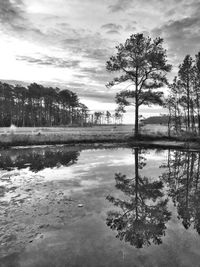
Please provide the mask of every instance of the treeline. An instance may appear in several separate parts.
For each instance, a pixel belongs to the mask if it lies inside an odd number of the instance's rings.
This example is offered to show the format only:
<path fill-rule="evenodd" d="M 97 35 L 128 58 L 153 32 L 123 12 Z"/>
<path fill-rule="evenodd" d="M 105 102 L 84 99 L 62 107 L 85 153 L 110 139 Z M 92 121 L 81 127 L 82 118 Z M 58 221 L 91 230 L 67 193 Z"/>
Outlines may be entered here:
<path fill-rule="evenodd" d="M 166 115 L 163 115 L 159 116 L 152 116 L 145 119 L 142 119 L 139 121 L 145 124 L 161 124 L 165 125 L 165 124 L 167 125 L 169 118 L 170 117 Z"/>
<path fill-rule="evenodd" d="M 111 113 L 110 111 L 102 112 L 95 112 L 92 114 L 91 114 L 89 122 L 90 121 L 92 125 L 112 124 L 122 124 L 123 122 L 123 113 L 122 113 L 116 109 L 115 112 Z"/>
<path fill-rule="evenodd" d="M 186 56 L 181 64 L 179 65 L 178 76 L 174 77 L 173 82 L 169 85 L 170 93 L 167 99 L 165 104 L 169 111 L 169 122 L 168 120 L 169 134 L 170 134 L 171 129 L 175 129 L 176 135 L 183 131 L 194 132 L 192 133 L 200 134 L 200 52 L 193 58 L 189 55 Z"/>
<path fill-rule="evenodd" d="M 34 127 L 47 126 L 70 125 L 74 124 L 83 125 L 86 123 L 88 111 L 87 107 L 79 101 L 77 94 L 67 89 L 61 90 L 58 88 L 46 87 L 37 83 L 33 83 L 26 87 L 19 85 L 14 86 L 9 84 L 0 82 L 0 127 L 7 127 L 13 124 L 19 127 L 25 126 Z"/>

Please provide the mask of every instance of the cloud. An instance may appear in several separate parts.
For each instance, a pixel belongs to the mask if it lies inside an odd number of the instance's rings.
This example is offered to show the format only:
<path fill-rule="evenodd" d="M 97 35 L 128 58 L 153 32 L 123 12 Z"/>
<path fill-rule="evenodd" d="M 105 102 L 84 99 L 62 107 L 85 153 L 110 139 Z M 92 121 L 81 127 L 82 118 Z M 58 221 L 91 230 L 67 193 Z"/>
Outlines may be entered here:
<path fill-rule="evenodd" d="M 116 0 L 115 3 L 112 4 L 108 6 L 108 8 L 110 11 L 111 12 L 117 12 L 124 11 L 131 7 L 132 5 L 132 0 Z"/>
<path fill-rule="evenodd" d="M 0 23 L 4 25 L 2 28 L 5 34 L 15 37 L 21 40 L 26 40 L 42 47 L 46 46 L 48 48 L 54 47 L 56 49 L 60 49 L 69 53 L 78 55 L 83 57 L 83 62 L 85 59 L 90 60 L 95 60 L 101 62 L 105 61 L 110 55 L 110 47 L 115 47 L 111 43 L 115 41 L 108 39 L 98 32 L 85 28 L 87 27 L 81 28 L 76 26 L 71 22 L 65 19 L 67 17 L 58 16 L 59 13 L 55 13 L 54 15 L 46 14 L 45 11 L 48 6 L 46 2 L 41 0 L 41 4 L 36 1 L 36 5 L 41 5 L 41 8 L 44 8 L 44 13 L 32 13 L 27 11 L 28 4 L 25 6 L 21 0 L 0 0 Z M 65 66 L 66 62 L 50 62 L 49 59 L 37 59 L 37 62 L 30 58 L 29 59 L 29 63 L 37 63 L 43 65 L 57 64 L 60 66 Z M 105 25 L 105 29 L 110 26 L 112 30 L 121 28 L 121 26 L 110 22 L 110 25 Z M 109 32 L 109 34 L 115 34 L 118 32 Z M 63 0 L 63 4 L 67 5 Z"/>
<path fill-rule="evenodd" d="M 74 68 L 79 67 L 80 61 L 81 60 L 71 60 L 73 59 L 68 60 L 64 60 L 61 58 L 46 56 L 45 56 L 41 58 L 37 58 L 25 56 L 17 56 L 16 59 L 21 61 L 25 61 L 32 64 L 48 66 L 52 66 L 62 68 Z"/>
<path fill-rule="evenodd" d="M 21 37 L 23 39 L 27 38 L 32 39 L 40 39 L 45 36 L 40 29 L 34 26 L 29 20 L 25 11 L 25 7 L 23 1 L 21 0 L 0 0 L 0 24 L 3 26 L 2 29 L 5 34 L 11 34 L 13 36 Z"/>
<path fill-rule="evenodd" d="M 85 93 L 81 92 L 78 92 L 78 95 L 81 97 L 83 97 L 91 100 L 100 102 L 101 103 L 114 103 L 115 101 L 115 94 L 107 92 L 106 93 L 104 92 L 105 93 L 90 91 L 86 91 Z"/>
<path fill-rule="evenodd" d="M 152 32 L 154 36 L 159 36 L 163 37 L 168 47 L 168 53 L 172 55 L 173 55 L 173 63 L 176 63 L 182 61 L 186 54 L 190 54 L 193 55 L 199 51 L 200 49 L 199 45 L 200 41 L 200 17 L 198 16 L 190 16 L 192 17 L 188 17 L 178 20 L 170 21 L 162 26 L 158 28 L 154 28 Z"/>
<path fill-rule="evenodd" d="M 13 0 L 15 1 L 7 0 L 1 0 L 0 5 L 0 21 L 1 23 L 10 25 L 14 26 L 14 23 L 18 21 L 19 22 L 20 20 L 24 20 L 23 16 L 23 12 L 22 8 L 23 4 L 21 0 Z"/>
<path fill-rule="evenodd" d="M 106 101 L 107 97 L 110 102 L 114 95 L 107 92 L 105 85 L 107 81 L 112 79 L 112 74 L 105 71 L 105 63 L 115 52 L 115 46 L 120 43 L 125 41 L 128 36 L 137 32 L 145 32 L 146 35 L 160 36 L 164 38 L 170 62 L 174 65 L 179 64 L 187 53 L 193 54 L 198 52 L 200 40 L 200 21 L 199 17 L 200 7 L 200 2 L 193 0 L 169 0 L 167 4 L 160 0 L 152 0 L 148 1 L 144 0 L 83 0 L 59 0 L 55 1 L 41 0 L 28 1 L 24 0 L 0 0 L 0 26 L 2 30 L 1 41 L 3 44 L 2 55 L 5 56 L 3 62 L 1 57 L 1 63 L 2 67 L 1 77 L 15 79 L 22 79 L 22 75 L 17 73 L 19 65 L 27 69 L 27 79 L 38 76 L 38 80 L 42 79 L 57 83 L 57 86 L 65 88 L 67 86 L 75 90 L 83 97 L 94 99 L 99 99 L 99 102 Z M 38 72 L 36 66 L 42 66 L 47 68 L 37 68 L 40 75 L 31 73 Z M 44 78 L 41 72 L 50 73 Z M 28 62 L 28 64 L 19 64 L 20 61 Z M 67 72 L 60 68 L 68 68 Z M 3 67 L 7 64 L 7 68 Z"/>
<path fill-rule="evenodd" d="M 130 32 L 135 32 L 137 28 L 131 24 L 127 24 L 125 28 L 125 31 Z"/>
<path fill-rule="evenodd" d="M 120 32 L 116 30 L 110 30 L 105 33 L 110 34 L 112 35 L 113 34 L 120 34 Z"/>
<path fill-rule="evenodd" d="M 100 85 L 105 86 L 106 83 L 111 79 L 112 79 L 112 74 L 111 74 L 106 71 L 106 67 L 104 65 L 100 67 L 83 67 L 79 69 L 79 76 L 83 78 L 83 77 L 88 78 L 92 81 L 95 82 Z"/>
<path fill-rule="evenodd" d="M 84 56 L 89 59 L 91 59 L 98 60 L 104 64 L 105 64 L 106 60 L 108 60 L 111 55 L 112 55 L 113 51 L 114 50 L 108 47 L 106 48 L 99 48 L 97 49 L 93 47 L 94 48 L 89 49 L 85 49 L 84 52 Z"/>
<path fill-rule="evenodd" d="M 113 23 L 107 23 L 109 24 L 105 24 L 101 26 L 102 29 L 111 30 L 119 31 L 120 30 L 124 28 L 121 26 L 121 25 Z"/>
<path fill-rule="evenodd" d="M 73 52 L 74 53 L 81 55 L 85 59 L 98 61 L 101 63 L 105 63 L 105 61 L 109 58 L 113 51 L 113 49 L 109 47 L 114 47 L 114 45 L 112 45 L 112 41 L 110 41 L 98 33 L 92 33 L 88 32 L 84 31 L 86 32 L 77 33 L 76 36 L 71 36 L 71 38 L 66 38 L 61 42 L 62 44 L 63 49 L 67 49 Z"/>

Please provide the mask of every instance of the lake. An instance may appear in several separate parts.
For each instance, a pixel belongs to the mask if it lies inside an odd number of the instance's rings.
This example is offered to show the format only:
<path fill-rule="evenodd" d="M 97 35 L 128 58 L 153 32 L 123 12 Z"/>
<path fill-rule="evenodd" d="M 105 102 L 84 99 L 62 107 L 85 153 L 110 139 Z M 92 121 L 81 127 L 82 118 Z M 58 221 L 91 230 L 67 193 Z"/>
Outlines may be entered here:
<path fill-rule="evenodd" d="M 72 266 L 76 267 L 121 266 L 149 267 L 164 266 L 200 266 L 200 151 L 150 149 L 119 147 L 108 147 L 50 146 L 48 147 L 22 147 L 0 151 L 0 251 L 0 266 L 19 267 L 54 267 Z"/>

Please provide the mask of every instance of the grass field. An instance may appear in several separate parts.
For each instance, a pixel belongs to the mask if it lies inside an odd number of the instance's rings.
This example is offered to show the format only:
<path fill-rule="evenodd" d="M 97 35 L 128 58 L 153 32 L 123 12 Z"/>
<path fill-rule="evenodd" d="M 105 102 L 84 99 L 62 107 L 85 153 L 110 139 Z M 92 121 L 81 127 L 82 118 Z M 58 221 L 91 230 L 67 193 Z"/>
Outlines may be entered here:
<path fill-rule="evenodd" d="M 61 134 L 104 134 L 117 133 L 115 134 L 125 133 L 129 134 L 134 132 L 134 125 L 98 125 L 100 126 L 84 127 L 17 127 L 13 130 L 12 131 L 10 127 L 1 127 L 0 130 L 0 134 L 8 134 L 12 132 L 16 134 L 35 134 L 39 133 L 44 134 L 54 134 L 52 133 Z M 142 127 L 141 133 L 151 134 L 154 133 L 167 133 L 167 126 L 159 125 L 146 125 Z"/>
<path fill-rule="evenodd" d="M 0 128 L 0 146 L 31 145 L 56 144 L 72 143 L 89 142 L 124 142 L 134 135 L 134 125 L 102 125 L 100 126 L 86 127 L 18 127 L 14 127 Z M 154 137 L 158 136 L 160 137 L 166 135 L 167 127 L 160 125 L 146 125 L 142 128 L 141 133 L 145 135 L 150 135 Z"/>

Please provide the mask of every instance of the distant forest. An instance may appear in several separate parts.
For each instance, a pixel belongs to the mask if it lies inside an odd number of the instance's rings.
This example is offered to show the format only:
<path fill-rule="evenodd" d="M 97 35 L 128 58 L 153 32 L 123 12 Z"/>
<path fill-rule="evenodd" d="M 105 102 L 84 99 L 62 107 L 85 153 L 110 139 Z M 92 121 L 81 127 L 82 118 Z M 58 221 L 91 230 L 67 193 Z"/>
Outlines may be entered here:
<path fill-rule="evenodd" d="M 26 126 L 32 127 L 47 126 L 52 126 L 76 124 L 83 125 L 86 121 L 88 109 L 84 104 L 80 103 L 77 94 L 67 89 L 61 90 L 58 88 L 46 87 L 42 85 L 35 83 L 30 84 L 27 88 L 19 85 L 14 86 L 9 84 L 0 82 L 0 127 L 7 127 L 13 124 L 19 127 Z"/>
<path fill-rule="evenodd" d="M 67 89 L 61 90 L 58 88 L 46 87 L 37 83 L 33 83 L 26 87 L 19 85 L 14 86 L 9 84 L 0 82 L 0 127 L 10 127 L 12 124 L 18 127 L 40 127 L 47 126 L 45 127 L 58 126 L 83 126 L 90 125 L 113 124 L 121 124 L 123 119 L 123 115 L 119 110 L 112 113 L 108 111 L 103 112 L 97 111 L 93 112 L 89 111 L 88 107 L 79 101 L 77 94 Z"/>
<path fill-rule="evenodd" d="M 163 116 L 152 116 L 142 120 L 140 121 L 143 122 L 145 124 L 160 124 L 167 125 L 169 120 L 169 116 L 165 115 L 161 115 Z"/>

